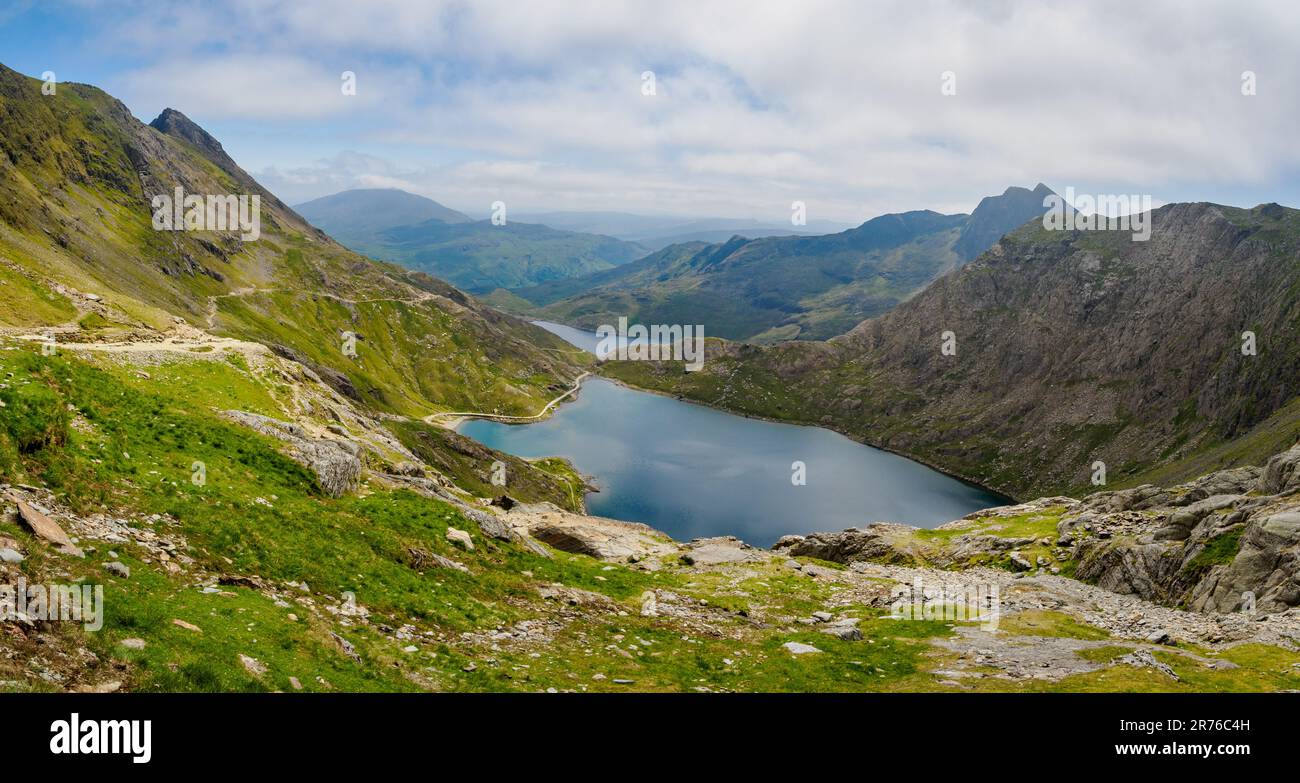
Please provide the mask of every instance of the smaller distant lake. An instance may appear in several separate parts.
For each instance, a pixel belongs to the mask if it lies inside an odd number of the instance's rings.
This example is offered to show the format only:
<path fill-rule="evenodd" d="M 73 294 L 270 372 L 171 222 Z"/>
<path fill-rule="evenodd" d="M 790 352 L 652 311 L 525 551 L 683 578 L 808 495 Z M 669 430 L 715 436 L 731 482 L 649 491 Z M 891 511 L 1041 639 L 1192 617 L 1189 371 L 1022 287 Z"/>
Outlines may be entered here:
<path fill-rule="evenodd" d="M 769 546 L 784 534 L 839 530 L 884 520 L 931 527 L 980 509 L 1005 503 L 1003 498 L 896 455 L 869 447 L 827 429 L 761 421 L 625 387 L 593 376 L 585 380 L 577 399 L 564 402 L 546 421 L 514 426 L 481 419 L 462 422 L 458 431 L 494 448 L 522 457 L 564 456 L 586 475 L 593 476 L 600 491 L 586 498 L 592 514 L 647 523 L 679 540 L 732 534 L 754 545 Z M 558 324 L 538 323 L 579 347 L 594 351 L 598 339 L 591 333 Z M 794 485 L 792 462 L 805 464 L 806 485 Z"/>

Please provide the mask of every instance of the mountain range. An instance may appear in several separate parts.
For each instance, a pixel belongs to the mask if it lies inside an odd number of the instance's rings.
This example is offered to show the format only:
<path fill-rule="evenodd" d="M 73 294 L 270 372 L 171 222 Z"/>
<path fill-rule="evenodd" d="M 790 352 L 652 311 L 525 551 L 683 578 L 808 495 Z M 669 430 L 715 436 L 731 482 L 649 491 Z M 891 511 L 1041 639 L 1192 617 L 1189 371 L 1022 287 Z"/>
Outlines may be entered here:
<path fill-rule="evenodd" d="M 500 226 L 489 220 L 474 220 L 427 198 L 398 190 L 350 190 L 298 205 L 296 209 L 317 227 L 356 252 L 430 274 L 471 293 L 485 293 L 500 288 L 522 287 L 608 269 L 648 253 L 644 246 L 602 235 L 556 229 L 509 218 Z"/>
<path fill-rule="evenodd" d="M 879 216 L 853 229 L 825 236 L 733 237 L 724 242 L 676 244 L 618 268 L 493 295 L 488 301 L 510 310 L 589 329 L 616 322 L 620 315 L 642 323 L 703 323 L 707 333 L 730 339 L 760 342 L 825 339 L 848 331 L 865 319 L 888 311 L 941 275 L 965 264 L 1009 231 L 1043 214 L 1051 190 L 1041 183 L 1033 189 L 1010 187 L 1002 195 L 983 199 L 972 214 L 943 215 L 929 210 Z"/>
<path fill-rule="evenodd" d="M 651 251 L 686 242 L 722 242 L 737 234 L 750 238 L 773 236 L 830 234 L 849 229 L 851 225 L 825 220 L 811 220 L 802 225 L 737 218 L 685 218 L 678 216 L 642 215 L 618 212 L 597 212 L 563 211 L 564 212 L 521 213 L 518 217 L 521 221 L 545 224 L 554 228 L 607 235 L 639 244 Z"/>

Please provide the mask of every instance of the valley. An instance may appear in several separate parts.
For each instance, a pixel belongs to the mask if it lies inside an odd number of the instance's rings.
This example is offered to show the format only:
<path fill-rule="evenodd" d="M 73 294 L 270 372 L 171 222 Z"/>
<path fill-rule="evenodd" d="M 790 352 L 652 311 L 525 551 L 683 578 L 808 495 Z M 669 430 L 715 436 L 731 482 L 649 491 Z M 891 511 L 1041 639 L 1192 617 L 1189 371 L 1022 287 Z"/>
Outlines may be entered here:
<path fill-rule="evenodd" d="M 965 216 L 916 211 L 884 216 L 839 234 L 678 243 L 594 273 L 601 285 L 574 293 L 574 276 L 517 289 L 579 325 L 610 316 L 707 325 L 706 360 L 698 373 L 666 361 L 600 362 L 567 340 L 423 272 L 357 254 L 264 188 L 203 128 L 171 108 L 146 125 L 107 92 L 71 82 L 46 96 L 40 81 L 0 67 L 0 585 L 101 585 L 103 625 L 95 630 L 0 601 L 0 692 L 198 692 L 1279 691 L 1300 688 L 1300 425 L 1296 425 L 1297 211 L 1177 202 L 1152 211 L 1150 238 L 1040 228 L 1041 189 L 1012 189 Z M 153 230 L 151 199 L 183 192 L 258 196 L 260 232 Z M 464 214 L 382 192 L 377 212 L 440 232 L 476 224 Z M 951 595 L 997 596 L 995 616 L 951 615 Z M 1258 354 L 1241 353 L 1245 331 L 1256 335 Z M 1109 473 L 1104 486 L 1089 482 L 1098 461 Z M 667 275 L 651 297 L 639 294 L 655 275 Z M 943 332 L 954 334 L 955 354 L 939 350 Z"/>

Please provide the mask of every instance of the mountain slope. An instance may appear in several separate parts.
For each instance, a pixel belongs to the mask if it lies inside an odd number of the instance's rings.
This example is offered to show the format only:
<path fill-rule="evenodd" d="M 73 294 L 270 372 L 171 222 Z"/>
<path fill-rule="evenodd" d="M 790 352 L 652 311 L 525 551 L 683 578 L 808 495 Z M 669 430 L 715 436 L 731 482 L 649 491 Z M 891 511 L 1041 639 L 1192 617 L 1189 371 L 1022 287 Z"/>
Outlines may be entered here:
<path fill-rule="evenodd" d="M 557 230 L 541 225 L 509 221 L 504 225 L 495 225 L 488 221 L 450 224 L 431 220 L 419 224 L 393 227 L 379 232 L 370 240 L 353 245 L 358 251 L 445 279 L 473 293 L 489 292 L 499 288 L 519 288 L 552 280 L 575 277 L 612 268 L 645 255 L 643 246 L 604 236 Z"/>
<path fill-rule="evenodd" d="M 1260 462 L 1300 436 L 1300 238 L 1300 212 L 1271 204 L 1249 210 L 1205 204 L 1178 204 L 1155 209 L 1150 241 L 1136 242 L 1120 232 L 1057 232 L 1032 223 L 1010 234 L 973 263 L 934 282 L 915 298 L 829 342 L 770 346 L 712 345 L 703 370 L 684 376 L 674 367 L 628 362 L 608 369 L 619 378 L 742 411 L 827 425 L 1017 496 L 1077 491 L 1089 486 L 1096 462 L 1105 462 L 1109 484 L 1125 484 L 1159 472 L 1167 480 L 1209 469 Z M 941 335 L 953 331 L 957 355 L 941 354 Z M 1242 355 L 1245 331 L 1255 334 L 1259 355 Z"/>
<path fill-rule="evenodd" d="M 615 321 L 621 316 L 643 323 L 703 323 L 706 333 L 730 339 L 766 342 L 790 339 L 825 339 L 845 332 L 866 318 L 884 313 L 942 274 L 965 263 L 972 248 L 984 249 L 1004 232 L 1043 213 L 1042 196 L 1051 192 L 1041 185 L 1033 191 L 1013 187 L 1001 196 L 985 198 L 973 215 L 941 215 L 930 210 L 883 215 L 847 231 L 823 236 L 789 236 L 749 239 L 738 237 L 708 247 L 674 246 L 612 274 L 587 277 L 567 283 L 511 291 L 536 309 L 529 311 L 544 318 L 588 328 Z M 503 306 L 527 310 L 529 306 L 496 299 Z"/>
<path fill-rule="evenodd" d="M 339 246 L 252 180 L 207 133 L 175 110 L 164 111 L 150 126 L 137 121 L 122 104 L 94 87 L 64 83 L 54 97 L 41 95 L 40 82 L 0 67 L 0 241 L 0 289 L 30 291 L 39 307 L 6 306 L 0 322 L 15 327 L 45 326 L 70 337 L 88 329 L 111 335 L 173 328 L 177 318 L 196 328 L 280 347 L 364 403 L 386 412 L 423 416 L 433 410 L 496 409 L 531 414 L 579 372 L 566 345 L 548 333 L 487 308 L 438 280 L 363 258 Z M 241 194 L 261 196 L 261 237 L 244 242 L 237 231 L 161 231 L 153 229 L 151 198 L 180 186 L 188 194 Z M 357 334 L 356 357 L 344 353 L 343 336 Z"/>

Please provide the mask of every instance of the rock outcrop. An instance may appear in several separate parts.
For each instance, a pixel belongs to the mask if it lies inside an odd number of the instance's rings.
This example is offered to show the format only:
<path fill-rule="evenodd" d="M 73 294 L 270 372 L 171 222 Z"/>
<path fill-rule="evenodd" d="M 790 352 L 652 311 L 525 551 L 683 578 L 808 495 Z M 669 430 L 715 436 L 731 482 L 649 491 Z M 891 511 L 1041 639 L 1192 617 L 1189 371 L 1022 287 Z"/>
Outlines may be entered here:
<path fill-rule="evenodd" d="M 1274 613 L 1300 604 L 1300 483 L 1296 470 L 1300 448 L 1293 448 L 1270 459 L 1265 468 L 1243 468 L 1212 473 L 1167 491 L 1152 487 L 1092 495 L 1083 500 L 1084 513 L 1061 521 L 1063 534 L 1083 522 L 1098 534 L 1078 542 L 1076 576 L 1115 592 L 1130 593 L 1146 599 L 1211 612 L 1250 610 Z"/>
<path fill-rule="evenodd" d="M 918 565 L 950 569 L 989 564 L 1020 573 L 1060 573 L 1068 566 L 1074 577 L 1114 593 L 1200 612 L 1279 613 L 1300 605 L 1300 448 L 1296 447 L 1272 457 L 1264 467 L 1244 467 L 1214 472 L 1174 487 L 1141 486 L 1091 494 L 1079 500 L 1058 496 L 982 511 L 927 532 L 901 525 L 878 523 L 856 529 L 781 538 L 773 547 L 775 552 L 848 564 L 864 563 Z M 1054 535 L 1046 535 L 1042 525 L 1056 519 Z"/>
<path fill-rule="evenodd" d="M 900 535 L 909 535 L 912 529 L 905 526 L 888 523 L 875 523 L 862 528 L 851 528 L 832 533 L 814 533 L 804 536 L 784 536 L 772 548 L 793 557 L 805 556 L 845 564 L 861 560 L 892 561 L 901 554 L 894 544 Z"/>
<path fill-rule="evenodd" d="M 228 418 L 251 429 L 287 444 L 286 454 L 315 473 L 322 491 L 333 497 L 339 497 L 357 488 L 361 473 L 360 446 L 351 440 L 312 437 L 299 425 L 244 411 L 228 410 L 224 415 Z"/>
<path fill-rule="evenodd" d="M 646 525 L 569 513 L 549 503 L 516 505 L 505 518 L 519 531 L 562 551 L 586 555 L 608 561 L 637 561 L 650 555 L 674 552 L 678 548 L 667 537 Z"/>

